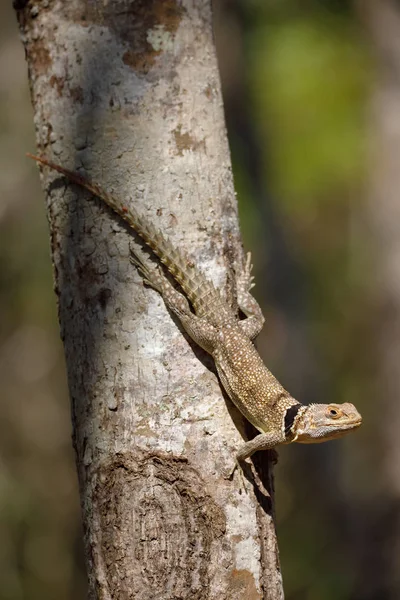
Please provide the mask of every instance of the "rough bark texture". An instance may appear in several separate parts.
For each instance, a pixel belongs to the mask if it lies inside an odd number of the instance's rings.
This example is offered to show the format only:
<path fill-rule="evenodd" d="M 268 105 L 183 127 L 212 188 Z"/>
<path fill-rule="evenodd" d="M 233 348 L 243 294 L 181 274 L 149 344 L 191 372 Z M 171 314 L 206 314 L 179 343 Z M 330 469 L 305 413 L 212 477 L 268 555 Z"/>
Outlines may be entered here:
<path fill-rule="evenodd" d="M 156 292 L 145 288 L 129 260 L 130 237 L 122 223 L 100 204 L 47 170 L 44 175 L 61 332 L 64 341 L 72 408 L 73 432 L 82 501 L 90 597 L 102 599 L 148 598 L 277 599 L 283 596 L 270 499 L 247 484 L 248 493 L 244 493 L 237 475 L 232 482 L 224 478 L 242 439 L 230 415 L 240 426 L 240 419 L 222 393 L 210 359 L 189 341 Z M 135 205 L 198 263 L 220 287 L 232 280 L 231 266 L 242 254 L 212 31 L 210 1 L 115 0 L 107 3 L 78 0 L 17 0 L 16 7 L 27 55 L 39 152 L 71 169 L 83 166 L 92 180 Z"/>

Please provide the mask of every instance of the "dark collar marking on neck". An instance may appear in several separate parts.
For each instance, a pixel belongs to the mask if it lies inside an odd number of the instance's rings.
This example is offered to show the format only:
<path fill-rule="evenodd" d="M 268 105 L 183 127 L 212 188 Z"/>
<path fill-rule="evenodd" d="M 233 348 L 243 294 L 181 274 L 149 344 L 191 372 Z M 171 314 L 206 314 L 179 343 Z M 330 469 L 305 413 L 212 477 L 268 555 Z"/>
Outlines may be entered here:
<path fill-rule="evenodd" d="M 293 426 L 294 422 L 299 410 L 303 405 L 301 403 L 297 403 L 288 408 L 286 412 L 284 421 L 285 427 L 285 436 L 286 436 L 290 435 L 292 426 Z"/>

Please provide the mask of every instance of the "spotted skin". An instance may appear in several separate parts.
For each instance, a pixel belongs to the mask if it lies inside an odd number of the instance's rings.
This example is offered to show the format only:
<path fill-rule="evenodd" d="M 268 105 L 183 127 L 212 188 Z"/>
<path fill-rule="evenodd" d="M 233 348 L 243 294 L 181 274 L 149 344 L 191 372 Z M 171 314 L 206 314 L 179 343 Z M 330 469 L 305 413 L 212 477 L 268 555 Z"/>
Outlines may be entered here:
<path fill-rule="evenodd" d="M 311 443 L 327 441 L 341 436 L 357 428 L 361 423 L 361 416 L 352 404 L 318 404 L 302 405 L 288 393 L 263 363 L 252 342 L 261 330 L 264 320 L 260 307 L 250 293 L 253 283 L 250 253 L 236 279 L 237 306 L 246 318 L 240 319 L 238 313 L 198 268 L 159 231 L 150 223 L 137 213 L 133 206 L 126 206 L 115 198 L 81 176 L 41 157 L 27 155 L 37 162 L 58 172 L 100 198 L 135 230 L 163 264 L 181 288 L 182 293 L 171 284 L 160 266 L 150 267 L 140 252 L 135 249 L 132 259 L 146 283 L 159 292 L 169 310 L 176 315 L 191 338 L 213 357 L 221 382 L 229 396 L 242 413 L 261 432 L 254 439 L 245 443 L 237 454 L 238 462 L 243 461 L 257 451 L 296 441 L 300 443 Z"/>

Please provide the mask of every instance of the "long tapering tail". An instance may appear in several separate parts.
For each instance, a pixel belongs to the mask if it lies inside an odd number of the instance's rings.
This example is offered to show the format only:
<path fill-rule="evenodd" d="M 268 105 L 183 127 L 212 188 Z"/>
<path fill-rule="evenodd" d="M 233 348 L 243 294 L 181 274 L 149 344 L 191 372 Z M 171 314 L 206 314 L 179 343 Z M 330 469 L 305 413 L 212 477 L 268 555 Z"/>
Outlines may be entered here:
<path fill-rule="evenodd" d="M 129 225 L 143 240 L 166 267 L 182 288 L 199 316 L 207 312 L 210 306 L 216 299 L 220 300 L 220 295 L 211 282 L 193 264 L 183 253 L 174 248 L 170 240 L 145 219 L 139 215 L 134 207 L 124 205 L 114 197 L 95 184 L 78 174 L 50 161 L 46 158 L 37 156 L 27 153 L 28 157 L 40 164 L 48 167 L 67 177 L 70 181 L 84 188 L 101 199 Z"/>

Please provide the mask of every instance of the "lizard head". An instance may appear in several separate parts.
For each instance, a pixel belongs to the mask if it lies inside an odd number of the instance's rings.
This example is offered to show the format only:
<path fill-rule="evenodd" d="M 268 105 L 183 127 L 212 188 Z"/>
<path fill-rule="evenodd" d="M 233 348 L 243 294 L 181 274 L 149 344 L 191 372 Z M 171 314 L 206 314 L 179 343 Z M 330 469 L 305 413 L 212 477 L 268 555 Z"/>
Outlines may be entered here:
<path fill-rule="evenodd" d="M 292 440 L 301 443 L 317 443 L 327 441 L 341 437 L 347 433 L 361 426 L 362 418 L 352 403 L 344 403 L 342 404 L 311 404 L 303 407 L 298 411 L 298 415 L 294 422 L 292 429 L 294 436 Z"/>

